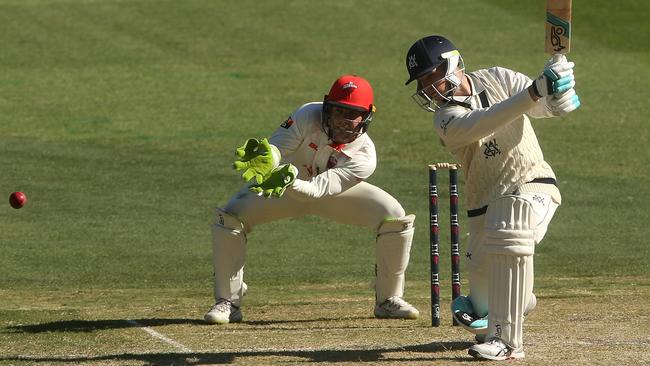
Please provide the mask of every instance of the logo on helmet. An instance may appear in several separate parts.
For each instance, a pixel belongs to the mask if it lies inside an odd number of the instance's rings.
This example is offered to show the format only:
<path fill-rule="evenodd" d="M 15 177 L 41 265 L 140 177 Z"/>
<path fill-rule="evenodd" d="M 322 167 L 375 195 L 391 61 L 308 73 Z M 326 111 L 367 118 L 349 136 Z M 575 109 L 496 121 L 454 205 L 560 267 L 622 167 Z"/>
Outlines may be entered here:
<path fill-rule="evenodd" d="M 408 66 L 410 70 L 411 69 L 418 66 L 415 53 L 409 56 Z"/>
<path fill-rule="evenodd" d="M 355 91 L 353 90 L 358 88 L 358 86 L 351 81 L 342 86 L 343 91 L 347 93 L 348 95 Z"/>

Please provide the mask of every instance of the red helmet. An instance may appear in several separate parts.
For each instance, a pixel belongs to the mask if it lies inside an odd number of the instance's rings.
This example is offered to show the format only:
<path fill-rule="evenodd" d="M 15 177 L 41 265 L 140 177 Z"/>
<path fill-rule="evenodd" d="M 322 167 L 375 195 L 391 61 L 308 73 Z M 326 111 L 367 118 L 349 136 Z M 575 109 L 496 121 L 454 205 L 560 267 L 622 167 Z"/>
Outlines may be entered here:
<path fill-rule="evenodd" d="M 371 112 L 373 108 L 373 91 L 368 81 L 360 77 L 352 75 L 344 75 L 337 79 L 332 86 L 329 92 L 325 97 L 325 102 L 342 107 L 355 109 L 366 112 Z"/>
<path fill-rule="evenodd" d="M 365 133 L 367 130 L 376 110 L 373 104 L 373 91 L 368 81 L 360 77 L 353 75 L 344 75 L 337 79 L 324 99 L 323 105 L 322 124 L 323 129 L 330 139 L 338 143 L 347 143 L 352 141 L 361 134 Z M 332 126 L 330 113 L 332 107 L 336 107 L 354 110 L 363 113 L 363 120 L 356 131 L 338 131 Z"/>

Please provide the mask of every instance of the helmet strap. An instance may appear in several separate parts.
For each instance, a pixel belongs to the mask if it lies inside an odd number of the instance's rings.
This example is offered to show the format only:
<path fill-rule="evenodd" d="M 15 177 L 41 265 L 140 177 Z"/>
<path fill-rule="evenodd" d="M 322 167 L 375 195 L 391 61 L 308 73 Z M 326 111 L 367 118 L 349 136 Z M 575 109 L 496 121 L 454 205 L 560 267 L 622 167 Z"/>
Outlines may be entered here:
<path fill-rule="evenodd" d="M 327 135 L 330 140 L 332 140 L 333 135 L 331 126 L 330 125 L 330 105 L 327 100 L 328 95 L 325 95 L 323 103 L 322 112 L 321 125 L 323 130 Z"/>

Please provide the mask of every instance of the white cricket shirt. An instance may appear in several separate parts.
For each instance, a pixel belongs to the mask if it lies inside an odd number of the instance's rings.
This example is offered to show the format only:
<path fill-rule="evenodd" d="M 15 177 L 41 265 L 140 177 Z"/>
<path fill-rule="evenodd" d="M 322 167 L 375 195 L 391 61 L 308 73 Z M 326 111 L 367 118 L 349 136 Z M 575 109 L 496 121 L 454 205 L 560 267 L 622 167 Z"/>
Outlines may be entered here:
<path fill-rule="evenodd" d="M 464 101 L 471 106 L 447 105 L 435 112 L 434 122 L 435 128 L 442 142 L 462 165 L 466 181 L 466 200 L 468 209 L 480 208 L 502 195 L 511 193 L 536 178 L 555 178 L 554 172 L 545 160 L 537 139 L 528 117 L 543 118 L 553 116 L 541 98 L 536 102 L 532 100 L 526 88 L 532 83 L 531 79 L 520 73 L 505 68 L 495 67 L 469 73 L 473 95 Z M 536 184 L 537 191 L 552 190 L 554 198 L 559 203 L 559 192 L 555 186 L 546 184 Z M 481 101 L 481 91 L 487 99 L 487 104 Z"/>

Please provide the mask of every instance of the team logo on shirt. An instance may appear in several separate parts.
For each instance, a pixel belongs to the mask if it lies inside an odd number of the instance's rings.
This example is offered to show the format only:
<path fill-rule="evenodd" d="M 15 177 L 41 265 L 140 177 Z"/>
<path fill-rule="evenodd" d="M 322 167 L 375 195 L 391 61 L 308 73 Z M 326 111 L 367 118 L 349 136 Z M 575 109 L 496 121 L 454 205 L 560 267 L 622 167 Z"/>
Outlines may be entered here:
<path fill-rule="evenodd" d="M 443 133 L 446 134 L 447 132 L 448 127 L 450 123 L 454 120 L 455 116 L 451 116 L 448 120 L 442 120 L 440 124 L 440 126 L 443 130 Z"/>
<path fill-rule="evenodd" d="M 494 157 L 501 154 L 501 151 L 498 146 L 496 139 L 493 139 L 483 144 L 484 148 L 485 148 L 483 153 L 484 153 L 486 159 L 493 157 Z"/>
<path fill-rule="evenodd" d="M 294 122 L 290 116 L 285 122 L 281 124 L 281 127 L 287 129 L 289 129 Z"/>

